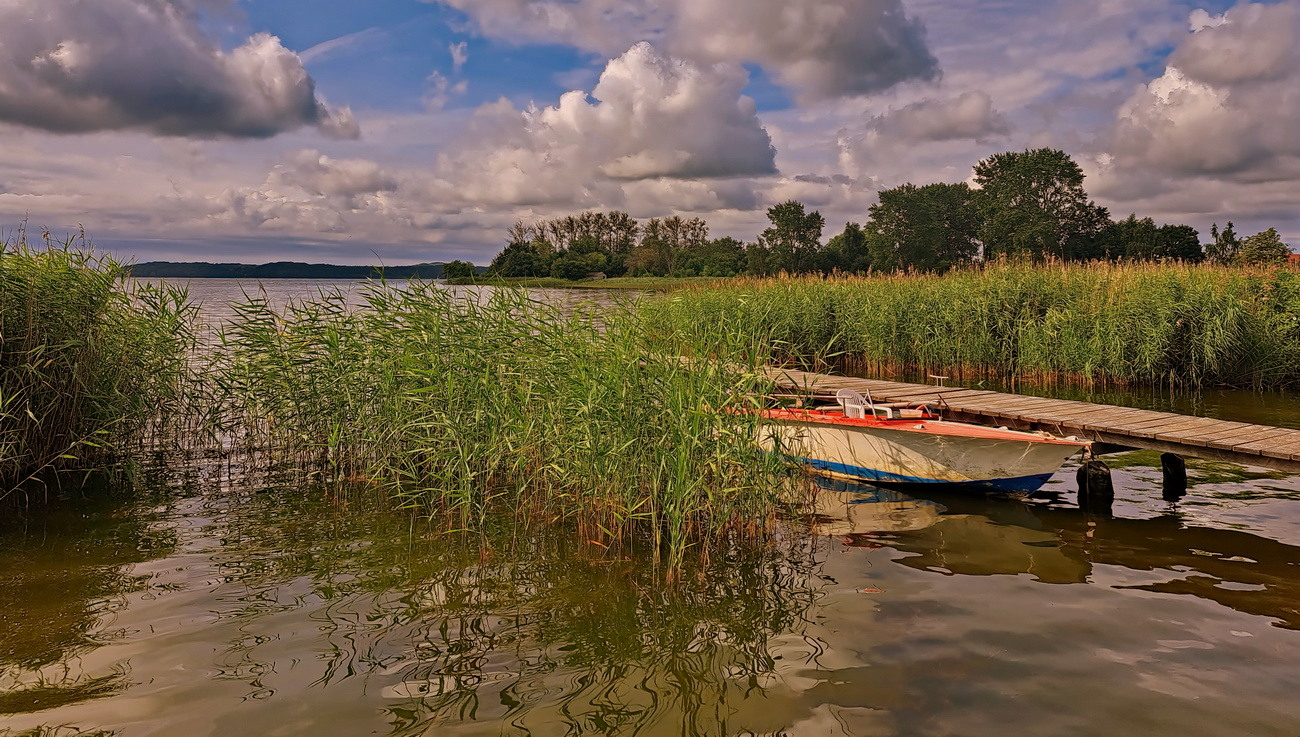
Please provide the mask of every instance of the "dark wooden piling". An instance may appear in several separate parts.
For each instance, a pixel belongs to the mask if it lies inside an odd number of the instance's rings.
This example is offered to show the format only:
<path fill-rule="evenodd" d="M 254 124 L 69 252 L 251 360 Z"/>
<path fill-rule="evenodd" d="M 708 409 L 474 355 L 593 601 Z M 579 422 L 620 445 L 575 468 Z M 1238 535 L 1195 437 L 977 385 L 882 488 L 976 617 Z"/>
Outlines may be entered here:
<path fill-rule="evenodd" d="M 1108 515 L 1111 511 L 1114 499 L 1114 489 L 1110 468 L 1102 461 L 1093 459 L 1084 463 L 1077 471 L 1078 491 L 1078 503 L 1080 507 L 1091 514 Z"/>
<path fill-rule="evenodd" d="M 1161 458 L 1161 464 L 1163 476 L 1163 487 L 1162 496 L 1166 501 L 1175 502 L 1183 498 L 1187 491 L 1187 476 L 1185 460 L 1175 453 L 1162 453 Z"/>

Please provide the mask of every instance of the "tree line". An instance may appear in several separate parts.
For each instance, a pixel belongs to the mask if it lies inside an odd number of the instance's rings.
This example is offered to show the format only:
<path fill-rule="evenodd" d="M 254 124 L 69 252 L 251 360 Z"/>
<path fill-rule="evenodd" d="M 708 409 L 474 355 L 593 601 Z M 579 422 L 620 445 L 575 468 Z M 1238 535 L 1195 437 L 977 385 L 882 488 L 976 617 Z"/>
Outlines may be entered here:
<path fill-rule="evenodd" d="M 1117 222 L 1086 194 L 1082 169 L 1063 150 L 1042 149 L 994 154 L 974 166 L 974 187 L 966 183 L 905 184 L 879 193 L 879 202 L 869 208 L 866 223 L 847 223 L 843 231 L 824 242 L 825 219 L 795 200 L 768 209 L 769 227 L 747 244 L 730 237 L 710 238 L 708 223 L 699 218 L 653 218 L 641 224 L 624 212 L 592 212 L 533 223 L 517 222 L 510 230 L 506 248 L 493 260 L 489 273 L 505 277 L 538 276 L 578 279 L 598 272 L 610 276 L 725 276 L 910 270 L 936 272 L 995 258 L 1074 261 L 1171 260 L 1227 264 L 1284 262 L 1291 252 L 1274 227 L 1242 239 L 1231 224 L 1212 226 L 1210 242 L 1203 244 L 1195 227 L 1179 224 L 1162 224 L 1133 214 Z"/>

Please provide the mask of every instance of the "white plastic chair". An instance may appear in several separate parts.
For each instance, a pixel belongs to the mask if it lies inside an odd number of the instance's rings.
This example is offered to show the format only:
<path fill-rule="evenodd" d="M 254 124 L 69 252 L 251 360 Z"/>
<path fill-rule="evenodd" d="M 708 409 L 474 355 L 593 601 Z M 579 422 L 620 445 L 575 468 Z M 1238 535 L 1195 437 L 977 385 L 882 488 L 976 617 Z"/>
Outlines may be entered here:
<path fill-rule="evenodd" d="M 846 418 L 863 418 L 876 415 L 875 408 L 869 390 L 865 397 L 860 392 L 850 389 L 839 389 L 836 394 L 836 400 L 842 407 Z"/>

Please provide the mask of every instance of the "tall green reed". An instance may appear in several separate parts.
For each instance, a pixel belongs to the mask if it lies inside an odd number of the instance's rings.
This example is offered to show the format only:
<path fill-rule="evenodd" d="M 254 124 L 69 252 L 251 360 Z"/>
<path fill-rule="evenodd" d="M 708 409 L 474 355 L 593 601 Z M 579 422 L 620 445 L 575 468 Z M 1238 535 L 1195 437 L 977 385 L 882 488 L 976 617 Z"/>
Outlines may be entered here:
<path fill-rule="evenodd" d="M 727 530 L 763 530 L 781 499 L 780 463 L 755 451 L 758 418 L 741 410 L 755 406 L 769 384 L 755 368 L 766 354 L 763 340 L 746 332 L 664 330 L 645 322 L 632 306 L 562 308 L 535 300 L 520 290 L 503 290 L 458 298 L 432 284 L 413 282 L 399 290 L 378 283 L 365 288 L 355 309 L 341 293 L 327 293 L 278 308 L 259 296 L 237 304 L 209 373 L 219 379 L 227 434 L 283 463 L 341 477 L 374 481 L 405 506 L 445 514 L 470 530 L 503 508 L 534 521 L 570 520 L 598 545 L 617 545 L 629 535 L 648 535 L 674 566 L 687 546 Z"/>
<path fill-rule="evenodd" d="M 680 291 L 646 308 L 657 323 L 687 329 L 729 325 L 772 336 L 783 360 L 814 368 L 836 365 L 893 373 L 938 372 L 959 377 L 1126 383 L 1195 387 L 1213 386 L 1282 387 L 1300 384 L 1300 272 L 1284 269 L 1252 269 L 1174 264 L 1042 265 L 995 263 L 983 268 L 940 276 L 900 274 L 867 278 L 742 280 L 705 289 Z"/>
<path fill-rule="evenodd" d="M 43 470 L 95 465 L 158 436 L 160 424 L 179 413 L 185 401 L 185 380 L 193 337 L 190 327 L 193 311 L 183 290 L 121 280 L 122 267 L 110 257 L 94 252 L 82 234 L 60 242 L 45 234 L 39 242 L 31 243 L 23 229 L 14 240 L 0 246 L 0 497 Z"/>

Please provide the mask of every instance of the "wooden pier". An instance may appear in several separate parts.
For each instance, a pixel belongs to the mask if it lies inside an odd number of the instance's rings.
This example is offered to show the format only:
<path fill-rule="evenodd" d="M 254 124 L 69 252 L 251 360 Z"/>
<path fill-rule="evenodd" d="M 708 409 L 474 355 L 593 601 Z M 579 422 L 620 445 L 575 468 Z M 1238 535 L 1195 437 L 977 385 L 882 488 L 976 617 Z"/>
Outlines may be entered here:
<path fill-rule="evenodd" d="M 840 388 L 868 392 L 877 402 L 925 402 L 938 409 L 947 419 L 1026 430 L 1041 430 L 1062 436 L 1078 436 L 1107 446 L 1148 449 L 1215 460 L 1221 460 L 1300 473 L 1300 430 L 1076 401 L 1045 398 L 955 387 L 946 387 L 847 377 L 773 368 L 769 373 L 783 390 L 831 395 Z"/>

